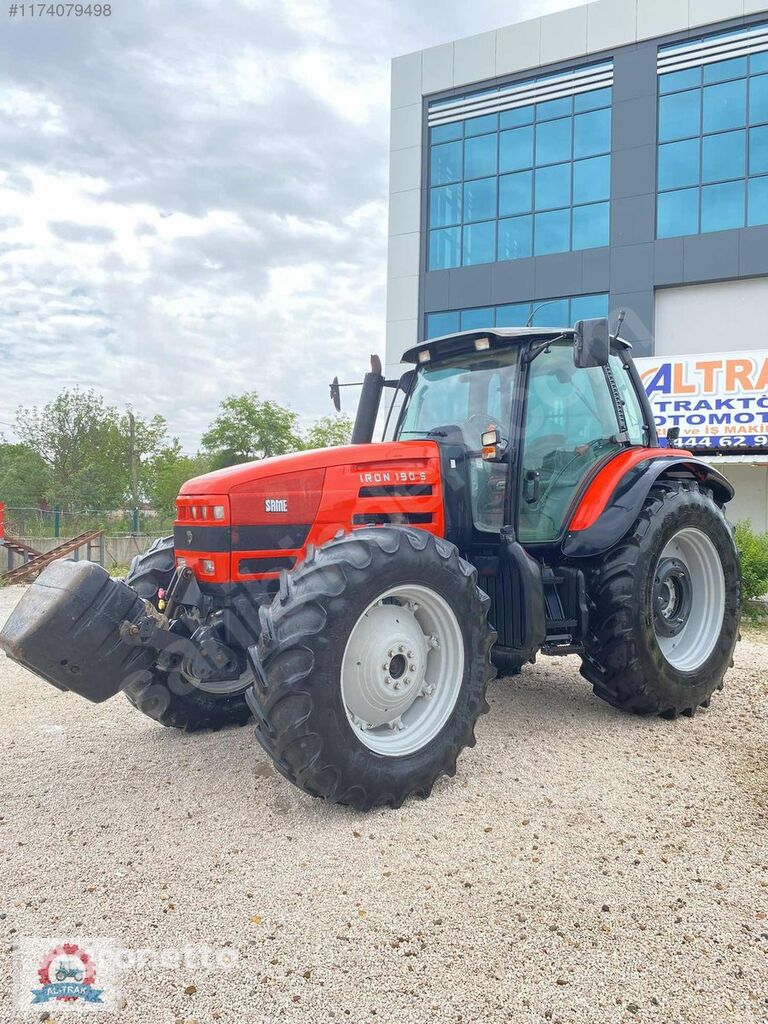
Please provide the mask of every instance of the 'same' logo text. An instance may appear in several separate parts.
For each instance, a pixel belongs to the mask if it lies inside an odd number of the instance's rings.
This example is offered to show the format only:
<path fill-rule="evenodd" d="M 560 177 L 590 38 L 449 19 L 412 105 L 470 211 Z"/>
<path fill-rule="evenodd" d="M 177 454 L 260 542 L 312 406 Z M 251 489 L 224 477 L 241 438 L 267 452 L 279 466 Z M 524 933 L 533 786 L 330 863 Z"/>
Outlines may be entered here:
<path fill-rule="evenodd" d="M 265 511 L 268 513 L 288 513 L 288 501 L 284 498 L 279 499 L 265 499 Z"/>

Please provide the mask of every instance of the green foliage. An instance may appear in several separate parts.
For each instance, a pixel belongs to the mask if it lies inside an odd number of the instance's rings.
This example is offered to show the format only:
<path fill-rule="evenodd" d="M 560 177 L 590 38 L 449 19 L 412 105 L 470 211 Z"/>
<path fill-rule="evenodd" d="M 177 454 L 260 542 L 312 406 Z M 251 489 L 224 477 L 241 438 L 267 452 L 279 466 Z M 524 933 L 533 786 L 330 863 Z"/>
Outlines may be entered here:
<path fill-rule="evenodd" d="M 49 475 L 47 466 L 40 456 L 27 445 L 0 443 L 0 498 L 7 506 L 24 507 L 36 507 L 40 501 L 45 499 L 49 489 Z"/>
<path fill-rule="evenodd" d="M 179 442 L 175 442 L 170 446 L 163 450 L 148 463 L 146 492 L 148 499 L 154 508 L 161 512 L 174 510 L 175 502 L 182 485 L 187 481 L 211 470 L 210 459 L 202 455 L 188 456 L 181 454 Z"/>
<path fill-rule="evenodd" d="M 319 419 L 309 430 L 304 439 L 304 448 L 309 449 L 319 449 L 348 444 L 350 440 L 353 426 L 352 420 L 347 415 L 327 415 Z"/>
<path fill-rule="evenodd" d="M 43 407 L 18 408 L 15 428 L 25 447 L 33 452 L 46 469 L 47 480 L 44 497 L 52 504 L 65 508 L 115 508 L 138 503 L 144 492 L 142 462 L 158 454 L 168 445 L 166 424 L 162 417 L 156 415 L 149 422 L 135 416 L 135 436 L 132 443 L 128 413 L 121 415 L 92 390 L 83 391 L 76 388 L 63 390 L 58 397 Z M 132 478 L 132 448 L 136 454 L 136 487 Z"/>
<path fill-rule="evenodd" d="M 231 395 L 221 403 L 219 414 L 201 440 L 203 451 L 211 457 L 212 468 L 220 468 L 252 460 L 267 458 L 300 450 L 303 446 L 297 427 L 297 414 L 273 401 L 260 399 L 257 392 L 251 391 L 238 396 Z"/>
<path fill-rule="evenodd" d="M 735 527 L 736 542 L 741 554 L 741 566 L 743 581 L 743 601 L 753 600 L 768 594 L 768 533 L 758 534 L 753 531 L 751 524 L 748 520 L 737 523 Z"/>

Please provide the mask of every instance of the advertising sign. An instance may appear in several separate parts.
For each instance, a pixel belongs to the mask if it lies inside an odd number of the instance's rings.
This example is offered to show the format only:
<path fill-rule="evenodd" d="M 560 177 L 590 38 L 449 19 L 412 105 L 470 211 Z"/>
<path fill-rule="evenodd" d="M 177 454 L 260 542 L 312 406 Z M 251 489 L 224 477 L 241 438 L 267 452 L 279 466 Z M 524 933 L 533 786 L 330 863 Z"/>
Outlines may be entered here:
<path fill-rule="evenodd" d="M 761 448 L 768 453 L 768 350 L 731 352 L 720 356 L 713 354 L 700 355 L 645 357 L 635 360 L 655 416 L 660 443 L 665 446 L 668 429 L 675 427 L 680 429 L 680 445 L 687 448 L 732 449 Z"/>

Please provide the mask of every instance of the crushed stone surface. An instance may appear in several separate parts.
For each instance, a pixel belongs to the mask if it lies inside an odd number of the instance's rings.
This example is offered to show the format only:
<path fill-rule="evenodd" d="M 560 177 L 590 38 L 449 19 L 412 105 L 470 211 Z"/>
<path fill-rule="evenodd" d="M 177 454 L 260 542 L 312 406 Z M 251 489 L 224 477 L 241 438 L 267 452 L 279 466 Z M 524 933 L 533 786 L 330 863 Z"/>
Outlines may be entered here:
<path fill-rule="evenodd" d="M 222 1021 L 383 1022 L 658 1022 L 662 1024 L 764 1024 L 768 1019 L 768 644 L 758 634 L 744 635 L 723 692 L 691 720 L 642 719 L 619 713 L 595 697 L 578 674 L 578 659 L 540 659 L 517 679 L 497 680 L 490 689 L 491 712 L 479 723 L 477 747 L 462 754 L 456 778 L 440 780 L 431 799 L 365 815 L 310 799 L 280 777 L 256 742 L 252 727 L 193 736 L 164 729 L 134 710 L 121 695 L 99 706 L 58 691 L 0 655 L 0 1021 L 14 1021 L 10 992 L 14 945 L 25 935 L 107 936 L 127 949 L 178 950 L 190 945 L 229 951 L 229 969 L 152 961 L 124 972 L 118 1013 L 106 1019 L 156 1024 Z M 22 590 L 0 589 L 0 621 L 4 621 Z M 53 1007 L 48 1021 L 74 1019 Z"/>

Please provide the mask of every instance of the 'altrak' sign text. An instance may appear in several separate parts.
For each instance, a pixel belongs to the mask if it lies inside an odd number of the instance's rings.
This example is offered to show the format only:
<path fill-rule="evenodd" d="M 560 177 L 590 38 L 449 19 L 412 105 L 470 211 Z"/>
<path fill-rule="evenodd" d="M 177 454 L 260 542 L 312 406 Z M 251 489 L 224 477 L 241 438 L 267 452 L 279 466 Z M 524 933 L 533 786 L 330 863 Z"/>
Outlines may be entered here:
<path fill-rule="evenodd" d="M 638 358 L 636 362 L 653 410 L 661 444 L 666 444 L 666 432 L 673 427 L 680 427 L 680 442 L 683 447 L 712 448 L 763 448 L 768 452 L 768 351 L 744 351 L 720 357 L 713 355 Z"/>

